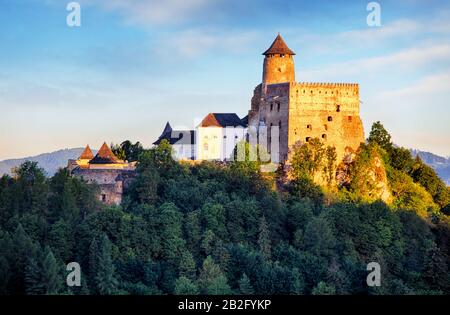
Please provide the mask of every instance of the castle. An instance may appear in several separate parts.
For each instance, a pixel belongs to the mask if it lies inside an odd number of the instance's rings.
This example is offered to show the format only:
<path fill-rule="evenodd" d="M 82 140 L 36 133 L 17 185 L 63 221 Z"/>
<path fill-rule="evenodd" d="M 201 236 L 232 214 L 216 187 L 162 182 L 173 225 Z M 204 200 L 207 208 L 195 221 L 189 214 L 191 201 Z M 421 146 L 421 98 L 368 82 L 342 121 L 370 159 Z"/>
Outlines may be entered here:
<path fill-rule="evenodd" d="M 248 134 L 255 134 L 260 144 L 266 147 L 271 156 L 271 162 L 285 162 L 289 160 L 290 147 L 298 143 L 305 143 L 314 138 L 318 138 L 327 145 L 336 147 L 337 161 L 341 161 L 345 155 L 354 152 L 364 140 L 364 134 L 363 125 L 359 115 L 360 109 L 359 86 L 353 83 L 299 83 L 295 81 L 294 53 L 286 44 L 279 34 L 270 47 L 263 53 L 264 57 L 262 83 L 256 86 L 251 101 L 251 107 L 247 116 L 241 119 L 234 113 L 221 114 L 209 113 L 195 130 L 182 131 L 172 130 L 168 122 L 159 139 L 153 144 L 157 144 L 163 139 L 167 139 L 173 146 L 177 157 L 181 159 L 202 160 L 227 160 L 231 155 L 237 141 L 249 138 Z M 242 130 L 235 132 L 236 126 Z M 181 153 L 187 150 L 189 154 Z"/>
<path fill-rule="evenodd" d="M 359 88 L 358 84 L 346 83 L 299 83 L 295 81 L 294 53 L 286 44 L 279 34 L 270 47 L 263 53 L 264 57 L 262 83 L 255 87 L 251 103 L 251 108 L 248 115 L 249 127 L 261 134 L 261 127 L 267 128 L 267 146 L 270 153 L 272 145 L 271 129 L 278 126 L 279 134 L 279 144 L 278 157 L 272 156 L 272 160 L 277 160 L 283 162 L 289 159 L 289 149 L 298 142 L 305 143 L 314 138 L 318 138 L 326 144 L 336 148 L 337 160 L 341 161 L 345 154 L 356 150 L 364 139 L 363 125 L 359 115 L 360 107 Z"/>
<path fill-rule="evenodd" d="M 336 147 L 338 165 L 346 155 L 355 152 L 364 140 L 364 132 L 359 113 L 360 109 L 359 86 L 353 83 L 299 83 L 295 81 L 294 52 L 287 46 L 279 33 L 273 43 L 264 53 L 262 81 L 254 90 L 250 109 L 247 116 L 241 119 L 234 113 L 208 113 L 195 130 L 173 130 L 168 121 L 160 137 L 152 144 L 157 145 L 166 139 L 172 146 L 177 159 L 184 160 L 215 160 L 226 161 L 231 158 L 237 143 L 244 140 L 252 142 L 252 136 L 255 135 L 259 144 L 266 147 L 271 156 L 271 161 L 289 164 L 292 147 L 297 144 L 304 144 L 314 138 L 319 138 L 325 145 Z M 99 199 L 108 204 L 120 204 L 123 193 L 135 175 L 135 164 L 119 160 L 105 143 L 95 157 L 88 146 L 78 160 L 70 160 L 68 166 L 72 174 L 100 186 Z"/>
<path fill-rule="evenodd" d="M 88 145 L 83 152 L 77 160 L 69 160 L 67 168 L 71 174 L 89 183 L 95 184 L 99 187 L 98 199 L 102 202 L 108 204 L 115 204 L 117 205 L 121 203 L 124 190 L 128 188 L 135 175 L 135 162 L 129 163 L 117 158 L 105 142 L 95 156 Z"/>

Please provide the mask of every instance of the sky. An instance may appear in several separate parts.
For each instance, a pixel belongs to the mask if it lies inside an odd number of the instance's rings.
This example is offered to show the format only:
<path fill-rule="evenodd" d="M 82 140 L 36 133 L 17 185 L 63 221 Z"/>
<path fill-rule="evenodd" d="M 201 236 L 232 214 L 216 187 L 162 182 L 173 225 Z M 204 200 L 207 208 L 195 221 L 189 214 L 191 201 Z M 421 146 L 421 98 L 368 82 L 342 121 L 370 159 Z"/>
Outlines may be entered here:
<path fill-rule="evenodd" d="M 296 80 L 300 82 L 344 82 L 360 84 L 361 114 L 367 137 L 373 122 L 381 120 L 397 145 L 428 151 L 445 156 L 450 156 L 450 0 L 380 0 L 381 26 L 367 25 L 367 1 L 205 0 L 80 0 L 81 27 L 69 27 L 66 22 L 68 0 L 0 0 L 0 160 L 23 157 L 68 148 L 90 146 L 97 149 L 104 142 L 141 141 L 147 148 L 155 141 L 168 121 L 175 127 L 193 128 L 208 112 L 236 112 L 241 118 L 247 114 L 254 87 L 261 82 L 263 54 L 279 31 L 290 48 L 295 51 Z"/>

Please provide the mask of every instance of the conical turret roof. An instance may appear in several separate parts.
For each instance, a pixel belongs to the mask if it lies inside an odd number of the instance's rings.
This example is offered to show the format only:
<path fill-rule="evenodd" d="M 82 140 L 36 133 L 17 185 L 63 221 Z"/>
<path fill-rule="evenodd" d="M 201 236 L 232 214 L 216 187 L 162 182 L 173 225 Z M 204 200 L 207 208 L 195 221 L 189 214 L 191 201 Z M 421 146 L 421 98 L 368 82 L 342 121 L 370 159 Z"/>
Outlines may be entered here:
<path fill-rule="evenodd" d="M 101 147 L 96 156 L 88 163 L 93 164 L 110 164 L 119 163 L 120 161 L 114 154 L 111 150 L 109 146 L 105 142 Z"/>
<path fill-rule="evenodd" d="M 88 160 L 90 160 L 94 158 L 94 155 L 89 146 L 88 144 L 80 156 L 79 159 Z"/>
<path fill-rule="evenodd" d="M 278 34 L 271 46 L 263 53 L 263 55 L 280 54 L 295 55 L 295 54 L 287 45 L 283 39 L 280 34 Z"/>

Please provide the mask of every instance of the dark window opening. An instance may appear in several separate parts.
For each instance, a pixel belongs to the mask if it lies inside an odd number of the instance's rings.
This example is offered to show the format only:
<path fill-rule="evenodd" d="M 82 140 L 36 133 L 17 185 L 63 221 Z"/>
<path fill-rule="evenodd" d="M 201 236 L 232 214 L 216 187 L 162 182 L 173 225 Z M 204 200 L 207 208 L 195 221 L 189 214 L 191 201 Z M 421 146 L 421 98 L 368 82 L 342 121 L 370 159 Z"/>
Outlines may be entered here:
<path fill-rule="evenodd" d="M 326 134 L 322 134 L 322 139 L 326 139 L 325 140 L 327 139 L 327 135 Z"/>
<path fill-rule="evenodd" d="M 274 110 L 273 109 L 273 103 L 271 103 L 270 106 L 270 111 Z"/>
<path fill-rule="evenodd" d="M 102 194 L 101 196 L 102 202 L 106 202 L 106 194 Z"/>
<path fill-rule="evenodd" d="M 309 142 L 310 138 L 311 137 L 306 137 L 306 142 Z"/>
<path fill-rule="evenodd" d="M 280 109 L 280 104 L 278 101 L 277 106 L 277 110 L 279 113 Z"/>
<path fill-rule="evenodd" d="M 312 125 L 308 124 L 307 127 L 308 130 L 312 130 Z"/>
<path fill-rule="evenodd" d="M 336 112 L 340 112 L 340 105 L 337 105 L 336 110 Z"/>
<path fill-rule="evenodd" d="M 348 116 L 348 121 L 351 122 L 352 120 L 352 116 Z"/>
<path fill-rule="evenodd" d="M 328 116 L 328 120 L 330 123 L 333 119 L 332 116 Z"/>

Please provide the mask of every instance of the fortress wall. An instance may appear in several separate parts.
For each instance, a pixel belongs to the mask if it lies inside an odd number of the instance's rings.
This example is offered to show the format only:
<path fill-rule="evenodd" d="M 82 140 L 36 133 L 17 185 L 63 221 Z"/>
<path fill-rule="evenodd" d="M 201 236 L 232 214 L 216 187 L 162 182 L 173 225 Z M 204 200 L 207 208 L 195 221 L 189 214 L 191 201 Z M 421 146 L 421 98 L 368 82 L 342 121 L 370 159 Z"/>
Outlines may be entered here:
<path fill-rule="evenodd" d="M 279 152 L 278 161 L 283 161 L 287 158 L 288 148 L 288 128 L 290 83 L 283 83 L 279 84 L 274 84 L 266 86 L 266 89 L 263 100 L 261 101 L 259 110 L 261 119 L 263 119 L 269 133 L 271 124 L 279 127 Z M 272 160 L 276 159 L 273 155 Z M 272 145 L 268 142 L 268 146 Z M 272 140 L 275 135 L 272 135 Z"/>
<path fill-rule="evenodd" d="M 117 178 L 122 171 L 118 169 L 77 169 L 73 171 L 74 175 L 84 180 L 89 183 L 106 184 L 115 184 Z"/>
<path fill-rule="evenodd" d="M 84 180 L 89 183 L 94 183 L 99 186 L 100 190 L 98 197 L 99 200 L 107 204 L 120 204 L 122 200 L 123 190 L 127 189 L 135 176 L 135 170 L 106 169 L 87 169 L 77 168 L 72 171 L 73 175 Z"/>
<path fill-rule="evenodd" d="M 360 101 L 359 100 L 359 88 L 357 84 L 312 83 L 293 83 L 290 93 L 289 127 L 288 144 L 290 146 L 294 145 L 297 141 L 306 142 L 308 138 L 318 138 L 326 144 L 336 147 L 338 161 L 342 160 L 346 151 L 349 148 L 356 150 L 361 142 L 364 142 L 364 133 L 362 124 L 359 114 Z"/>

